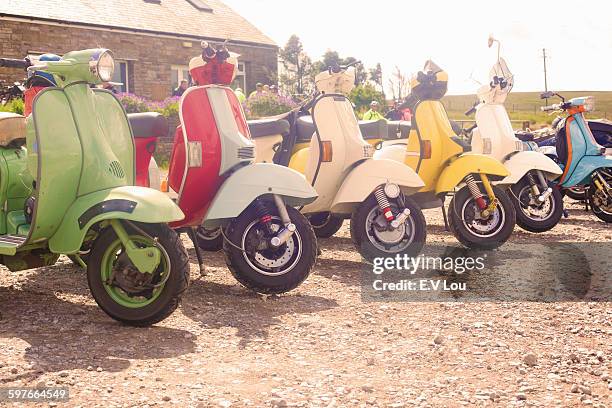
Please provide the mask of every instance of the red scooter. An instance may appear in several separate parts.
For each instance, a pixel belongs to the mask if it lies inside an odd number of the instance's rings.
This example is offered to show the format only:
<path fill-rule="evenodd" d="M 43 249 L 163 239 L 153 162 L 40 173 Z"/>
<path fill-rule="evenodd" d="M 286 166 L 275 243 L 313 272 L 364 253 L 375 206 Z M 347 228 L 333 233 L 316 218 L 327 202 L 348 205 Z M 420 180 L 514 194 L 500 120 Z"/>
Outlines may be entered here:
<path fill-rule="evenodd" d="M 191 76 L 197 85 L 188 89 L 181 98 L 179 110 L 180 124 L 176 131 L 166 186 L 178 195 L 177 202 L 186 216 L 182 221 L 171 224 L 172 227 L 188 233 L 193 242 L 200 266 L 204 268 L 196 230 L 201 227 L 223 234 L 223 246 L 228 267 L 239 282 L 251 289 L 261 293 L 282 293 L 297 287 L 309 274 L 314 265 L 317 253 L 316 240 L 313 230 L 306 218 L 294 207 L 306 205 L 316 199 L 317 193 L 301 174 L 287 167 L 266 163 L 254 163 L 254 147 L 240 102 L 229 87 L 236 73 L 237 59 L 235 54 L 230 54 L 224 45 L 216 49 L 204 42 L 202 55 L 192 59 L 189 65 Z M 143 171 L 149 163 L 138 162 L 147 155 L 137 153 L 137 165 Z"/>

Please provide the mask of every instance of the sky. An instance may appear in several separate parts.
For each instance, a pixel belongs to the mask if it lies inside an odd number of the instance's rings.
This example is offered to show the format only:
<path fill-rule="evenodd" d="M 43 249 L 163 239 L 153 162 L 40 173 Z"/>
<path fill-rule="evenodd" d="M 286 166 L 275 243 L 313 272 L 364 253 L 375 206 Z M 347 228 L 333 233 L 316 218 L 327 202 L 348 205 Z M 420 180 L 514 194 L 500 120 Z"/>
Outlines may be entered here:
<path fill-rule="evenodd" d="M 449 74 L 449 94 L 474 94 L 478 86 L 475 80 L 486 82 L 489 69 L 495 62 L 498 51 L 487 48 L 487 39 L 491 34 L 501 42 L 501 53 L 515 77 L 515 91 L 540 91 L 544 89 L 542 48 L 547 48 L 548 90 L 564 91 L 595 90 L 612 91 L 612 25 L 609 21 L 612 14 L 612 2 L 606 1 L 579 2 L 564 0 L 549 2 L 534 0 L 492 1 L 468 0 L 411 1 L 389 0 L 353 1 L 331 0 L 221 0 L 252 23 L 282 47 L 293 33 L 302 39 L 305 50 L 313 60 L 318 60 L 327 49 L 338 51 L 341 57 L 352 56 L 361 60 L 369 68 L 380 62 L 382 66 L 385 85 L 396 65 L 405 74 L 412 74 L 420 70 L 427 59 L 431 59 Z"/>

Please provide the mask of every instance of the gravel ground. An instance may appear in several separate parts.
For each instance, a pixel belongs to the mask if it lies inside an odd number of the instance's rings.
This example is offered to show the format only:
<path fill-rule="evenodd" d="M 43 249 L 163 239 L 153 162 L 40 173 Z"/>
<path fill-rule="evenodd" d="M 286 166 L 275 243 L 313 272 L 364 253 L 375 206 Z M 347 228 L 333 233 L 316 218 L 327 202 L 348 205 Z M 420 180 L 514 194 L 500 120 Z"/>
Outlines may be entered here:
<path fill-rule="evenodd" d="M 352 248 L 346 224 L 334 238 L 321 240 L 322 252 L 313 275 L 300 288 L 284 296 L 264 298 L 250 293 L 234 282 L 220 253 L 205 255 L 209 274 L 201 280 L 190 243 L 192 284 L 176 314 L 152 329 L 134 329 L 114 322 L 98 309 L 90 296 L 83 272 L 64 260 L 53 267 L 0 275 L 0 386 L 69 386 L 72 399 L 57 406 L 112 407 L 180 406 L 184 407 L 297 406 L 320 407 L 366 406 L 392 407 L 519 406 L 563 407 L 578 406 L 612 407 L 612 309 L 610 305 L 610 270 L 594 273 L 588 287 L 556 302 L 464 302 L 452 295 L 443 302 L 364 302 L 360 283 L 367 272 Z M 612 229 L 573 203 L 569 218 L 547 234 L 535 235 L 516 229 L 511 245 L 551 242 L 612 242 Z M 438 211 L 427 211 L 429 242 L 457 243 L 444 229 Z M 505 267 L 495 273 L 507 276 L 530 269 Z M 526 251 L 511 258 L 533 261 L 533 253 Z"/>

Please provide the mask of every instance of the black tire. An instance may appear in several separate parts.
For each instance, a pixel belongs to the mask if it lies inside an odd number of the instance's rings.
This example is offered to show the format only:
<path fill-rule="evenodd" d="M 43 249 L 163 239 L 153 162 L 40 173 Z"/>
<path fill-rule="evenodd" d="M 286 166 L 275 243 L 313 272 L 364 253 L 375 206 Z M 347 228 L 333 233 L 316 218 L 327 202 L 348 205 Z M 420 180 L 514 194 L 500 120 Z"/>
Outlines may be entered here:
<path fill-rule="evenodd" d="M 493 185 L 493 190 L 498 200 L 498 206 L 501 206 L 503 213 L 503 220 L 500 213 L 500 221 L 494 234 L 487 236 L 475 233 L 466 226 L 463 221 L 460 213 L 465 203 L 473 200 L 470 192 L 467 186 L 463 186 L 453 197 L 450 203 L 448 212 L 449 216 L 449 226 L 452 232 L 455 236 L 464 246 L 474 249 L 493 249 L 502 245 L 508 240 L 512 233 L 516 222 L 516 216 L 513 204 L 509 197 L 504 191 Z M 484 187 L 478 182 L 479 187 L 484 194 Z M 500 209 L 495 209 L 498 213 Z"/>
<path fill-rule="evenodd" d="M 114 319 L 129 325 L 142 327 L 151 325 L 160 322 L 173 313 L 178 306 L 183 292 L 187 289 L 189 282 L 189 274 L 188 255 L 177 233 L 166 225 L 160 224 L 133 223 L 139 228 L 156 239 L 166 253 L 170 264 L 170 274 L 160 293 L 154 301 L 141 307 L 135 308 L 126 307 L 115 301 L 107 291 L 104 286 L 101 274 L 103 258 L 107 250 L 117 242 L 117 236 L 111 227 L 105 229 L 95 241 L 89 259 L 87 273 L 90 290 L 94 298 L 101 309 Z M 136 229 L 132 228 L 129 224 L 124 222 L 123 224 L 127 232 L 132 236 L 141 235 Z M 158 272 L 162 268 L 161 263 Z"/>
<path fill-rule="evenodd" d="M 586 190 L 587 189 L 583 188 L 571 187 L 573 188 L 567 188 L 563 189 L 563 193 L 572 199 L 578 201 L 584 201 L 587 197 Z"/>
<path fill-rule="evenodd" d="M 555 227 L 559 222 L 563 214 L 563 198 L 559 189 L 553 183 L 548 185 L 552 189 L 552 193 L 549 197 L 549 206 L 550 211 L 547 213 L 547 217 L 543 219 L 533 218 L 526 214 L 523 208 L 529 204 L 529 197 L 525 195 L 525 189 L 529 189 L 530 185 L 527 178 L 523 177 L 519 182 L 511 186 L 510 197 L 514 205 L 516 216 L 516 223 L 523 229 L 530 232 L 539 233 L 547 231 Z"/>
<path fill-rule="evenodd" d="M 219 228 L 215 230 L 208 230 L 201 226 L 196 230 L 198 245 L 202 250 L 212 252 L 220 251 L 223 247 L 223 237 L 221 233 L 221 229 Z"/>
<path fill-rule="evenodd" d="M 224 249 L 227 266 L 236 280 L 249 289 L 261 294 L 281 294 L 292 290 L 299 286 L 310 274 L 316 262 L 317 250 L 317 241 L 312 227 L 304 215 L 292 207 L 286 207 L 292 223 L 296 226 L 296 231 L 286 244 L 282 245 L 275 254 L 269 255 L 270 250 L 261 251 L 249 250 L 245 252 L 235 247 L 244 248 L 250 233 L 261 226 L 258 216 L 252 205 L 248 207 L 243 213 L 232 221 L 227 228 L 226 236 L 231 242 L 224 241 Z M 286 263 L 279 268 L 287 267 L 287 270 L 275 268 L 268 270 L 262 265 L 255 266 L 254 253 L 263 256 L 275 256 L 283 251 L 281 258 L 287 253 L 290 243 L 294 249 L 301 247 L 301 252 L 297 252 L 295 256 L 291 255 Z M 280 223 L 277 210 L 274 204 L 268 202 L 267 207 L 274 210 L 269 212 L 275 223 Z M 259 272 L 256 268 L 261 268 Z"/>
<path fill-rule="evenodd" d="M 313 228 L 315 235 L 319 238 L 327 238 L 331 237 L 343 226 L 344 218 L 334 215 L 329 212 L 323 212 L 310 215 L 308 218 Z"/>
<path fill-rule="evenodd" d="M 612 223 L 612 205 L 606 210 L 604 210 L 598 206 L 595 202 L 595 198 L 593 193 L 597 191 L 597 187 L 595 185 L 591 184 L 588 190 L 587 198 L 590 207 L 594 215 L 601 220 L 607 223 Z M 606 180 L 609 182 L 611 180 Z"/>
<path fill-rule="evenodd" d="M 411 222 L 412 228 L 412 238 L 405 242 L 395 248 L 390 248 L 386 250 L 382 249 L 386 244 L 377 239 L 376 234 L 371 223 L 368 218 L 377 213 L 372 213 L 372 211 L 378 211 L 379 206 L 375 197 L 372 193 L 364 202 L 360 204 L 352 216 L 350 224 L 350 232 L 352 240 L 356 248 L 364 259 L 371 263 L 376 258 L 394 257 L 397 254 L 405 254 L 409 256 L 414 257 L 420 254 L 425 243 L 427 234 L 426 227 L 426 222 L 421 209 L 412 199 L 404 196 L 404 207 L 410 210 L 410 215 L 407 222 Z M 399 212 L 399 207 L 395 200 L 391 200 L 392 208 L 395 213 Z M 376 245 L 371 241 L 376 241 Z"/>

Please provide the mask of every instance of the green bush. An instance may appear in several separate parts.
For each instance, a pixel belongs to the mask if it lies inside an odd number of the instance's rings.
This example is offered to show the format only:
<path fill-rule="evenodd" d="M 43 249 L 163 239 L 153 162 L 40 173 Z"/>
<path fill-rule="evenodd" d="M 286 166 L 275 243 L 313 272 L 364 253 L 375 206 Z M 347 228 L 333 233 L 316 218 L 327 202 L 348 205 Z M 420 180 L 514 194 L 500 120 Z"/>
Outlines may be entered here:
<path fill-rule="evenodd" d="M 0 111 L 5 112 L 11 112 L 23 115 L 24 109 L 24 103 L 23 99 L 13 99 L 13 100 L 9 102 L 5 105 L 0 105 Z"/>
<path fill-rule="evenodd" d="M 363 116 L 363 113 L 369 109 L 369 104 L 375 100 L 379 102 L 383 108 L 387 105 L 383 94 L 375 89 L 371 84 L 357 85 L 350 93 L 348 97 L 355 106 L 355 111 L 359 117 Z"/>
<path fill-rule="evenodd" d="M 247 119 L 256 119 L 264 117 L 279 115 L 287 112 L 298 106 L 291 98 L 271 93 L 264 93 L 259 95 L 254 95 L 248 98 L 244 105 L 244 108 Z"/>

